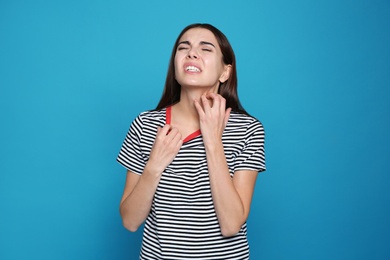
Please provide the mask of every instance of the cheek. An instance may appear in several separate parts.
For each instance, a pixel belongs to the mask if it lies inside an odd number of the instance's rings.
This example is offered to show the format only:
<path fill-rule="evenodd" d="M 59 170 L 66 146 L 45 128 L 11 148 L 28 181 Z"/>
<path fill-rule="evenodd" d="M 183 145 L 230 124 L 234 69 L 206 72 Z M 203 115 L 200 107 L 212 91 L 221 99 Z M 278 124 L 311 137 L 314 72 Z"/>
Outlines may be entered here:
<path fill-rule="evenodd" d="M 224 65 L 223 64 L 219 62 L 213 61 L 214 62 L 210 62 L 209 65 L 211 67 L 215 69 L 213 69 L 215 73 L 219 75 L 223 72 L 224 68 Z"/>
<path fill-rule="evenodd" d="M 179 56 L 181 55 L 175 55 L 174 60 L 174 66 L 176 68 L 174 69 L 179 68 L 180 64 L 181 57 Z"/>
<path fill-rule="evenodd" d="M 175 75 L 178 70 L 178 65 L 179 63 L 175 57 L 174 61 L 174 65 Z"/>

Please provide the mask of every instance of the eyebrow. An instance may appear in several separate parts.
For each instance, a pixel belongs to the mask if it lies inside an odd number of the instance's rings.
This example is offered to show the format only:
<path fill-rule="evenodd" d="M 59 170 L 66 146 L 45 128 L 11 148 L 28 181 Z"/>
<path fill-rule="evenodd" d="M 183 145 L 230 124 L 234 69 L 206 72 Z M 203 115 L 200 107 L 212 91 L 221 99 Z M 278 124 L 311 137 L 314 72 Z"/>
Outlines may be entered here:
<path fill-rule="evenodd" d="M 215 45 L 210 42 L 205 41 L 201 41 L 200 44 L 201 45 L 209 45 L 215 48 L 216 48 Z M 189 41 L 182 41 L 178 43 L 178 46 L 182 44 L 191 45 Z"/>

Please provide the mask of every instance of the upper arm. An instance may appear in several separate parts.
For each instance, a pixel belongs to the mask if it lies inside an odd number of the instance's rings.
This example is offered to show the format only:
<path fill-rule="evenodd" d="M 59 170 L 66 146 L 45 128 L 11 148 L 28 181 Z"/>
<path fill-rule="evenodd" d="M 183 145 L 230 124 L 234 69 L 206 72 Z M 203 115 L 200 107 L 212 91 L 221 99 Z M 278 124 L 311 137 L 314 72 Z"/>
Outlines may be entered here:
<path fill-rule="evenodd" d="M 141 175 L 134 173 L 130 171 L 127 171 L 126 179 L 125 184 L 124 190 L 120 204 L 121 206 L 123 202 L 128 196 L 129 196 L 138 182 L 141 176 Z"/>
<path fill-rule="evenodd" d="M 251 203 L 256 181 L 258 175 L 258 171 L 252 170 L 239 170 L 234 173 L 233 179 L 233 183 L 237 192 L 238 193 L 243 205 L 245 217 L 245 219 L 248 217 Z"/>

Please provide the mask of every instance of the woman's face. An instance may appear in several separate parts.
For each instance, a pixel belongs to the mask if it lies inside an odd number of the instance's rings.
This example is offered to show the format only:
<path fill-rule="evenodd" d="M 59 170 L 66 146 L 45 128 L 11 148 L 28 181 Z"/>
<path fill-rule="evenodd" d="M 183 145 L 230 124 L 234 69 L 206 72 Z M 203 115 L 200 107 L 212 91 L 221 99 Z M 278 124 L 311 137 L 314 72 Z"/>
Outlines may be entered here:
<path fill-rule="evenodd" d="M 185 32 L 179 41 L 174 60 L 176 80 L 182 87 L 196 87 L 209 88 L 209 90 L 216 93 L 220 82 L 225 82 L 229 76 L 231 65 L 224 65 L 222 54 L 218 43 L 213 33 L 207 29 L 201 28 L 192 28 Z"/>

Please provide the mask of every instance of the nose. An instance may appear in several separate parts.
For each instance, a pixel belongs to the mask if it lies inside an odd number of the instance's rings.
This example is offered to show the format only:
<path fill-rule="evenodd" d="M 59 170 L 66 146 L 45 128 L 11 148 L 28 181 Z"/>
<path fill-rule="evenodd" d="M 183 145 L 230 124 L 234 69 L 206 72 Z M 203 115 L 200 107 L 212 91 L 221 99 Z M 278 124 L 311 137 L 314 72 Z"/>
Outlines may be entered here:
<path fill-rule="evenodd" d="M 198 55 L 195 49 L 193 48 L 191 48 L 188 52 L 188 58 L 192 58 L 197 59 L 198 57 Z"/>

